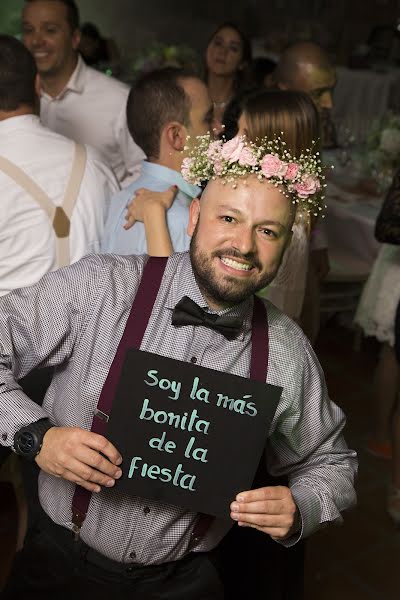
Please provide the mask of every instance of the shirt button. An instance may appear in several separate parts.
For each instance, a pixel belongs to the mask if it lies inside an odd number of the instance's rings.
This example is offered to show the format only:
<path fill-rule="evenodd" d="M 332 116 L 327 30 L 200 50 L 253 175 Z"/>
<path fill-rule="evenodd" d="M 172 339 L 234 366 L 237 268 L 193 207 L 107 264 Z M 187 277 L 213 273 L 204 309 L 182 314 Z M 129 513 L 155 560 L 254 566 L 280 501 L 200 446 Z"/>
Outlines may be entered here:
<path fill-rule="evenodd" d="M 192 363 L 197 363 L 197 357 L 193 356 L 192 356 L 190 360 Z"/>
<path fill-rule="evenodd" d="M 136 552 L 132 551 L 129 555 L 129 556 L 131 559 L 135 559 L 136 557 Z M 130 568 L 129 566 L 128 571 L 129 569 L 132 570 L 131 566 Z"/>
<path fill-rule="evenodd" d="M 143 511 L 145 515 L 149 514 L 150 512 L 150 508 L 146 506 L 147 507 L 144 507 Z"/>
<path fill-rule="evenodd" d="M 6 441 L 8 436 L 7 437 L 7 433 L 3 433 L 2 436 L 2 440 L 5 441 Z"/>

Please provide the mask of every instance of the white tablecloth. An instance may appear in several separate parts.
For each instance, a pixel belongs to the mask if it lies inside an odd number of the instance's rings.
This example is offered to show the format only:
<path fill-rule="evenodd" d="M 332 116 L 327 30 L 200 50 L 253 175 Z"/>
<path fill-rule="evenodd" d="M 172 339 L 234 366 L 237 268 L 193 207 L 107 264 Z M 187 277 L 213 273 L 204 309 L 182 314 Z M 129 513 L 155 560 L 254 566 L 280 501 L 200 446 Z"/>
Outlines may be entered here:
<path fill-rule="evenodd" d="M 326 200 L 327 207 L 325 220 L 330 256 L 333 269 L 337 264 L 349 271 L 362 275 L 366 275 L 370 272 L 381 245 L 375 240 L 374 231 L 376 219 L 382 203 L 382 198 L 378 198 L 345 192 L 343 188 L 333 182 L 329 182 L 327 187 Z"/>
<path fill-rule="evenodd" d="M 375 120 L 379 120 L 398 100 L 400 75 L 398 69 L 391 69 L 384 73 L 368 70 L 360 70 L 337 67 L 337 83 L 334 93 L 333 117 L 337 127 L 340 142 L 344 134 L 343 130 L 348 129 L 355 137 L 357 141 L 362 142 L 371 125 Z"/>

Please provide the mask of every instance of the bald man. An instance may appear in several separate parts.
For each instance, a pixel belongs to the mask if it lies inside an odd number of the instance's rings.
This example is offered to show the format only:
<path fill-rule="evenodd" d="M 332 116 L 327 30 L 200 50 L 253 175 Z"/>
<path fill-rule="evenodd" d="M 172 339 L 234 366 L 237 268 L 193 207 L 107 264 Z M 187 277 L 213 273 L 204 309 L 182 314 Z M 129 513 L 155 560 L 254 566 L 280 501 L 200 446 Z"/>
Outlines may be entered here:
<path fill-rule="evenodd" d="M 310 42 L 301 42 L 289 46 L 282 54 L 280 60 L 274 73 L 274 78 L 277 86 L 281 89 L 290 89 L 303 91 L 309 94 L 320 111 L 331 110 L 333 106 L 333 90 L 336 83 L 336 74 L 335 69 L 326 53 L 321 47 L 314 43 Z"/>
<path fill-rule="evenodd" d="M 336 71 L 325 51 L 315 43 L 309 42 L 300 42 L 287 47 L 281 56 L 273 76 L 274 84 L 281 89 L 288 89 L 306 92 L 312 98 L 321 115 L 321 132 L 322 144 L 324 148 L 337 147 L 335 128 L 331 116 L 331 111 L 333 107 L 333 92 L 336 82 Z M 320 318 L 320 281 L 326 278 L 330 270 L 326 236 L 322 223 L 317 223 L 312 232 L 310 244 L 310 257 L 306 288 L 301 323 L 303 329 L 313 344 L 316 340 L 319 330 Z"/>

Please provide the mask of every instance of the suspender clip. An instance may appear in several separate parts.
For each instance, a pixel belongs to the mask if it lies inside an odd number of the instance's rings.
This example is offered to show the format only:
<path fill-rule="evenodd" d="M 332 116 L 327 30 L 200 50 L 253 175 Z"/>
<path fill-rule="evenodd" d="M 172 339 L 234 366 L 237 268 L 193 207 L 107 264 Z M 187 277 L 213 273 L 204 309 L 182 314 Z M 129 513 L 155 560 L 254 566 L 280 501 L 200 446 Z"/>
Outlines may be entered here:
<path fill-rule="evenodd" d="M 80 533 L 82 525 L 85 519 L 86 515 L 84 514 L 80 511 L 78 509 L 72 508 L 72 530 L 74 534 L 74 539 L 75 541 L 79 541 L 80 537 Z"/>
<path fill-rule="evenodd" d="M 109 419 L 109 415 L 108 415 L 102 411 L 97 408 L 96 408 L 94 412 L 94 416 L 107 423 L 108 423 Z"/>

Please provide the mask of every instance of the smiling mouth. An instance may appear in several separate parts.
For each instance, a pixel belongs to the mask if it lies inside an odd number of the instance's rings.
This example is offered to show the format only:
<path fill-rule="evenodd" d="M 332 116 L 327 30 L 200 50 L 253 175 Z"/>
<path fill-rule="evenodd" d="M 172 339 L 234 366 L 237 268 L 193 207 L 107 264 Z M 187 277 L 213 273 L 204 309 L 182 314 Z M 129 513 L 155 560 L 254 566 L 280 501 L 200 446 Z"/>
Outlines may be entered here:
<path fill-rule="evenodd" d="M 221 262 L 227 266 L 240 271 L 250 271 L 253 267 L 251 264 L 239 262 L 235 260 L 232 258 L 224 257 L 220 257 Z"/>

